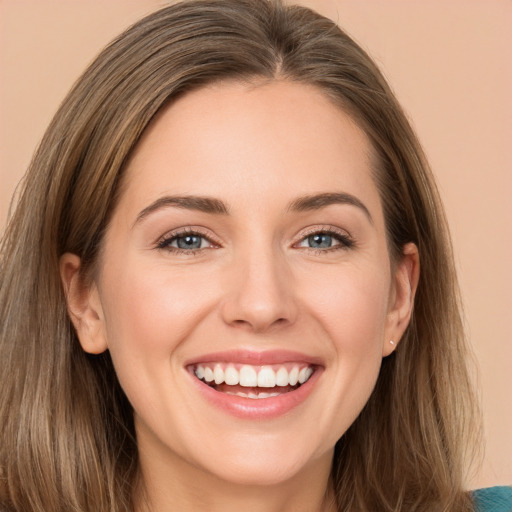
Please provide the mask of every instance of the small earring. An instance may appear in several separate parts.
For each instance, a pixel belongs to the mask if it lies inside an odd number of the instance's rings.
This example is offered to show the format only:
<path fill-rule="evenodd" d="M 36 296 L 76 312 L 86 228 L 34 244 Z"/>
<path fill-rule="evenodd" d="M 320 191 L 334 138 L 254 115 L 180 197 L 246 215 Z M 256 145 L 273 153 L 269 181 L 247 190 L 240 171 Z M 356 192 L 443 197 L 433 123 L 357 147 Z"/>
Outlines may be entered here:
<path fill-rule="evenodd" d="M 395 345 L 394 341 L 392 340 L 390 340 L 389 343 L 393 345 Z"/>

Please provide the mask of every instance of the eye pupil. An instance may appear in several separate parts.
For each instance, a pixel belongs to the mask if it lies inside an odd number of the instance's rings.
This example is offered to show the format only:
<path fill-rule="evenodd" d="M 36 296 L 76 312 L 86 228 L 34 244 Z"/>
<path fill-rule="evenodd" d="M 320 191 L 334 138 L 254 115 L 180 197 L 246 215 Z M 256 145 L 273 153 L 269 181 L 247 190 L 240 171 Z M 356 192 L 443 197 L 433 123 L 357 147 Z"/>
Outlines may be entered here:
<path fill-rule="evenodd" d="M 317 248 L 327 248 L 332 246 L 332 236 L 327 234 L 318 233 L 308 237 L 308 243 L 310 247 Z"/>
<path fill-rule="evenodd" d="M 197 249 L 201 248 L 202 237 L 195 235 L 188 235 L 177 238 L 177 244 L 178 248 L 183 249 Z"/>

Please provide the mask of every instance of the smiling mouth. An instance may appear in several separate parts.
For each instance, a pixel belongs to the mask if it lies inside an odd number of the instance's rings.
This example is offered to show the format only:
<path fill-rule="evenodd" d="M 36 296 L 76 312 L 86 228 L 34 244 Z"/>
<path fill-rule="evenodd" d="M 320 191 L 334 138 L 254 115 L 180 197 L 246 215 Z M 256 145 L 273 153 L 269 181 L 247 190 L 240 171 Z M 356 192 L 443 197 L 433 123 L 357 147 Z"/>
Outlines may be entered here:
<path fill-rule="evenodd" d="M 219 392 L 240 397 L 254 399 L 264 399 L 279 396 L 295 390 L 308 381 L 315 371 L 315 366 L 302 363 L 291 363 L 272 365 L 256 365 L 214 362 L 197 364 L 192 367 L 192 371 L 196 378 L 215 390 Z"/>

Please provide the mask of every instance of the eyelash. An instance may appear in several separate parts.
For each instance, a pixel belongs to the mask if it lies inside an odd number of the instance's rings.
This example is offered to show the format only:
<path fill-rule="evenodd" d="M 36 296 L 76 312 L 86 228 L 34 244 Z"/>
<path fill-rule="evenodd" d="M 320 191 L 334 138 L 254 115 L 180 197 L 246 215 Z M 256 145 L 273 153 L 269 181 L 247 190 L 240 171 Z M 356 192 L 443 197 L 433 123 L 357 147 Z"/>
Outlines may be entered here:
<path fill-rule="evenodd" d="M 207 234 L 196 228 L 187 228 L 176 232 L 165 235 L 157 244 L 156 248 L 168 251 L 177 254 L 183 254 L 189 256 L 194 256 L 199 254 L 206 250 L 219 247 L 220 243 L 211 239 L 211 235 Z M 340 243 L 331 247 L 325 248 L 301 247 L 307 251 L 311 251 L 316 254 L 323 254 L 334 251 L 352 249 L 355 245 L 355 241 L 345 232 L 343 232 L 331 226 L 313 228 L 301 234 L 301 239 L 292 246 L 296 248 L 310 237 L 317 235 L 326 235 L 331 237 Z M 209 245 L 195 249 L 184 249 L 170 245 L 179 239 L 188 236 L 194 236 L 206 240 Z"/>
<path fill-rule="evenodd" d="M 207 249 L 217 248 L 220 244 L 214 241 L 210 235 L 202 232 L 196 228 L 185 228 L 185 229 L 165 235 L 157 244 L 157 249 L 162 249 L 177 254 L 191 255 L 195 256 Z M 206 247 L 201 247 L 197 249 L 184 249 L 177 247 L 171 246 L 171 243 L 187 236 L 195 236 L 207 241 L 209 245 Z"/>
<path fill-rule="evenodd" d="M 332 226 L 325 226 L 323 227 L 318 227 L 312 228 L 304 233 L 301 234 L 301 239 L 294 246 L 304 242 L 310 237 L 317 235 L 325 235 L 330 236 L 338 242 L 338 244 L 331 247 L 325 248 L 304 247 L 305 250 L 311 251 L 315 254 L 323 254 L 341 250 L 347 250 L 355 247 L 355 240 L 348 234 Z"/>

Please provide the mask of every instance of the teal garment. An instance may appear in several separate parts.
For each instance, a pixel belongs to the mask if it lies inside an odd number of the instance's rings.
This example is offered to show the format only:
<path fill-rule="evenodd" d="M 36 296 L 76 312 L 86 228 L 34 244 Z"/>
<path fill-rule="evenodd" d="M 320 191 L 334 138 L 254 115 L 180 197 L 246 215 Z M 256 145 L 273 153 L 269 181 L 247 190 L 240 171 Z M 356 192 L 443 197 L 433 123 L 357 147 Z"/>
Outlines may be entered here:
<path fill-rule="evenodd" d="M 489 488 L 479 489 L 472 492 L 475 505 L 475 512 L 512 512 L 512 487 L 504 486 L 498 486 Z"/>

